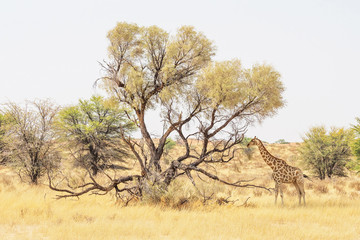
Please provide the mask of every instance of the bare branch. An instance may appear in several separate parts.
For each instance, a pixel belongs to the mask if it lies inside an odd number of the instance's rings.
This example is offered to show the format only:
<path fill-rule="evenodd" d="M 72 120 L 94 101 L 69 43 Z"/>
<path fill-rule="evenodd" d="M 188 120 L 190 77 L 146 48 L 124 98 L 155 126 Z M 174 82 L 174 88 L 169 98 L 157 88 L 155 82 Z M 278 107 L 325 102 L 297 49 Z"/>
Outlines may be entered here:
<path fill-rule="evenodd" d="M 109 185 L 104 186 L 99 184 L 94 178 L 89 171 L 89 176 L 91 180 L 91 182 L 89 182 L 80 186 L 75 187 L 74 189 L 82 189 L 79 191 L 74 191 L 67 189 L 54 186 L 52 179 L 49 172 L 48 171 L 48 176 L 49 186 L 52 190 L 63 193 L 67 193 L 68 194 L 63 194 L 57 195 L 57 198 L 78 197 L 87 193 L 95 194 L 102 195 L 100 194 L 105 194 L 114 189 L 118 192 L 119 190 L 118 185 L 122 183 L 126 183 L 130 181 L 139 180 L 141 176 L 137 175 L 133 175 L 122 177 L 112 179 L 112 180 Z M 130 192 L 130 188 L 124 188 L 123 192 L 124 191 L 126 190 Z"/>
<path fill-rule="evenodd" d="M 271 192 L 270 189 L 262 186 L 251 184 L 241 184 L 239 183 L 244 182 L 240 180 L 235 183 L 231 183 L 221 179 L 219 177 L 204 170 L 196 167 L 190 166 L 188 166 L 187 169 L 199 172 L 212 179 L 231 186 L 237 187 L 254 188 L 260 188 L 268 191 Z"/>

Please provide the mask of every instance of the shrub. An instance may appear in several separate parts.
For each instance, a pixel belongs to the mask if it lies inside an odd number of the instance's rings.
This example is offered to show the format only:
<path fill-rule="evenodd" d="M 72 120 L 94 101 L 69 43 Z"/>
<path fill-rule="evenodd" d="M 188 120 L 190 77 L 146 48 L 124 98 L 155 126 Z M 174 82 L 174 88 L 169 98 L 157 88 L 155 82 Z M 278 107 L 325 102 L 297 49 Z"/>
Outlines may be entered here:
<path fill-rule="evenodd" d="M 334 189 L 336 190 L 337 194 L 344 195 L 346 195 L 346 192 L 342 186 L 334 185 Z"/>
<path fill-rule="evenodd" d="M 317 185 L 315 185 L 314 190 L 316 193 L 325 194 L 329 192 L 329 189 L 327 185 L 321 183 Z"/>
<path fill-rule="evenodd" d="M 359 193 L 357 192 L 351 192 L 350 195 L 351 198 L 354 199 L 358 199 L 359 197 Z"/>
<path fill-rule="evenodd" d="M 345 176 L 345 166 L 351 159 L 350 143 L 353 136 L 352 131 L 341 128 L 332 128 L 328 133 L 324 126 L 311 128 L 310 130 L 303 139 L 304 141 L 300 149 L 300 153 L 303 160 L 308 167 L 322 180 L 326 177 L 330 178 L 334 175 Z"/>
<path fill-rule="evenodd" d="M 253 190 L 253 195 L 256 197 L 261 197 L 263 193 L 263 190 L 258 189 L 254 189 L 256 190 Z"/>
<path fill-rule="evenodd" d="M 355 182 L 351 182 L 349 185 L 349 187 L 358 191 L 360 191 L 360 181 L 353 181 Z"/>

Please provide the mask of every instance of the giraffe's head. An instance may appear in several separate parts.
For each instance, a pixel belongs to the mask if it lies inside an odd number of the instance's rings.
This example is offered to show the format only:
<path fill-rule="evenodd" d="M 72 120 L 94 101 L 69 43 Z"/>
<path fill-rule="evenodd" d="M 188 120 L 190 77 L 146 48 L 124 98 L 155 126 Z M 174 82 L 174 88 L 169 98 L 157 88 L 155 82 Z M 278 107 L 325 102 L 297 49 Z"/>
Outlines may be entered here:
<path fill-rule="evenodd" d="M 248 143 L 247 147 L 254 146 L 252 145 L 257 145 L 257 144 L 259 140 L 259 139 L 256 138 L 256 136 Z"/>

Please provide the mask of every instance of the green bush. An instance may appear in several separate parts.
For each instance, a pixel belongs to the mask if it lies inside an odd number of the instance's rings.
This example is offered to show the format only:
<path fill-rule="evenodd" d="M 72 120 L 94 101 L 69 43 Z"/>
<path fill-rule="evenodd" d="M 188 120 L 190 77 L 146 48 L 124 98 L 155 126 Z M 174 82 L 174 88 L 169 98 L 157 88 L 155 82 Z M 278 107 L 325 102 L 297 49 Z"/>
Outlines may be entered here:
<path fill-rule="evenodd" d="M 352 130 L 346 130 L 343 128 L 332 128 L 328 133 L 324 125 L 319 127 L 312 127 L 303 139 L 303 143 L 300 149 L 301 156 L 306 165 L 322 180 L 327 177 L 330 178 L 334 175 L 345 176 L 345 167 L 351 160 L 351 152 L 350 145 L 353 138 Z"/>
<path fill-rule="evenodd" d="M 352 130 L 353 130 L 355 136 L 354 140 L 351 145 L 352 152 L 356 159 L 355 159 L 350 163 L 350 167 L 351 169 L 356 171 L 360 171 L 360 118 L 356 118 L 357 124 L 352 126 Z"/>

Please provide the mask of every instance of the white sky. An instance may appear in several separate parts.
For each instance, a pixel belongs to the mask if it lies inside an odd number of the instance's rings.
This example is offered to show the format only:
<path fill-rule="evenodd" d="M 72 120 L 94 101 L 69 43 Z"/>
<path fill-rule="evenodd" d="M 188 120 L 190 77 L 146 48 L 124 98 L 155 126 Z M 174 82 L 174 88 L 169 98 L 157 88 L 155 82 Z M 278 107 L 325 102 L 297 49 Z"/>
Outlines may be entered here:
<path fill-rule="evenodd" d="M 286 0 L 240 0 L 236 1 L 222 0 L 141 1 L 103 0 L 57 0 L 0 0 L 0 104 L 9 100 L 19 102 L 26 99 L 49 98 L 62 105 L 76 103 L 79 98 L 88 98 L 97 91 L 91 86 L 100 75 L 99 61 L 106 58 L 107 39 L 105 34 L 121 20 L 146 26 L 157 25 L 173 34 L 181 25 L 192 25 L 213 41 L 217 47 L 216 61 L 239 58 L 246 67 L 258 62 L 272 64 L 281 74 L 286 90 L 284 94 L 287 104 L 276 116 L 250 128 L 247 134 L 250 138 L 255 135 L 264 140 L 272 142 L 282 138 L 288 141 L 301 141 L 301 137 L 310 127 L 323 124 L 327 126 L 349 127 L 351 123 L 355 123 L 355 117 L 360 117 L 360 79 L 359 75 L 360 63 L 360 1 L 334 0 L 323 1 L 317 0 L 296 1 Z M 153 127 L 162 126 L 155 121 Z"/>

